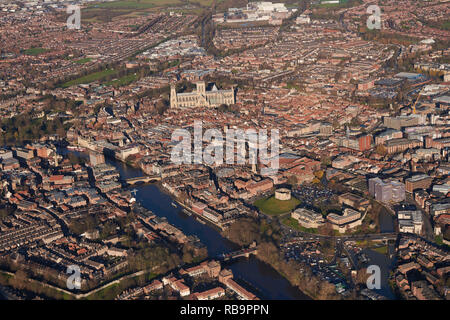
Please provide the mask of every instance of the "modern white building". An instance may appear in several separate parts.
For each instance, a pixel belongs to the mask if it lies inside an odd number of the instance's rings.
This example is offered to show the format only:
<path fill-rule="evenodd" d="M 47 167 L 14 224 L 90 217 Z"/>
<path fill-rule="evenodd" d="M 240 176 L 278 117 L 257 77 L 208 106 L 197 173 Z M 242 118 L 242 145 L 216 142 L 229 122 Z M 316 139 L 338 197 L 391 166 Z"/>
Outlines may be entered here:
<path fill-rule="evenodd" d="M 299 224 L 303 227 L 308 228 L 317 228 L 322 225 L 323 225 L 324 221 L 322 214 L 309 210 L 303 208 L 299 208 L 297 209 L 291 213 L 291 217 L 296 220 L 297 220 Z"/>
<path fill-rule="evenodd" d="M 415 210 L 417 211 L 410 210 L 406 210 L 408 211 L 398 211 L 398 217 L 399 231 L 405 233 L 411 233 L 420 234 L 422 230 L 422 228 L 423 220 L 421 211 Z"/>
<path fill-rule="evenodd" d="M 352 229 L 362 224 L 362 220 L 363 220 L 365 215 L 362 217 L 361 212 L 354 210 L 350 208 L 345 208 L 342 215 L 340 215 L 333 213 L 328 214 L 327 219 L 331 224 L 334 230 L 338 230 L 341 233 L 345 233 L 347 230 Z"/>
<path fill-rule="evenodd" d="M 275 3 L 263 1 L 259 1 L 261 2 L 251 2 L 247 4 L 247 10 L 252 10 L 252 9 L 262 13 L 267 12 L 265 13 L 280 12 L 287 12 L 288 10 L 285 5 L 284 3 Z"/>

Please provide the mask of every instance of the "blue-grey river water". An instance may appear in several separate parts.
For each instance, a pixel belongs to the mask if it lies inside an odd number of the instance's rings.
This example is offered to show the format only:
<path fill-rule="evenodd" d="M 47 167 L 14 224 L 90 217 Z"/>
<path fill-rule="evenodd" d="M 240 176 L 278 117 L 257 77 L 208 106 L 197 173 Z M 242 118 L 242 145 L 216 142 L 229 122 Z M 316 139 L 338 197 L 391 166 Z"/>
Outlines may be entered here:
<path fill-rule="evenodd" d="M 171 204 L 173 200 L 170 195 L 164 192 L 155 184 L 147 184 L 132 187 L 137 190 L 136 195 L 136 199 L 141 205 L 155 213 L 156 215 L 167 218 L 168 222 L 180 229 L 187 235 L 196 235 L 207 248 L 210 256 L 213 257 L 223 253 L 238 249 L 237 246 L 221 236 L 220 232 L 212 226 L 201 223 L 194 218 L 183 213 L 180 208 L 174 208 Z M 275 270 L 255 257 L 252 256 L 248 258 L 240 258 L 226 265 L 227 268 L 231 269 L 237 281 L 241 284 L 245 286 L 262 299 L 285 299 L 304 300 L 309 298 L 290 283 Z M 122 178 L 130 178 L 144 175 L 140 169 L 133 168 L 118 161 L 107 159 L 107 162 L 115 166 L 119 171 Z"/>

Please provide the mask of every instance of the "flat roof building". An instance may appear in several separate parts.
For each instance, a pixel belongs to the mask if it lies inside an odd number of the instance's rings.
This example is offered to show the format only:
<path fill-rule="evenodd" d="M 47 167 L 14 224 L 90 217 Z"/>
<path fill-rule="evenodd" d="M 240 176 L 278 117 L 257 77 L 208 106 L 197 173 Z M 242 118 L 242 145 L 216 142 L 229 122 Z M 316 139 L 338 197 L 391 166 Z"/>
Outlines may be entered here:
<path fill-rule="evenodd" d="M 373 178 L 369 180 L 369 194 L 374 197 L 378 201 L 386 203 L 391 202 L 399 202 L 405 200 L 405 186 L 403 183 L 396 181 L 384 181 L 379 178 Z"/>
<path fill-rule="evenodd" d="M 428 189 L 431 185 L 433 178 L 425 174 L 420 174 L 409 178 L 405 180 L 406 190 L 407 191 L 411 193 L 415 190 L 418 189 Z"/>
<path fill-rule="evenodd" d="M 322 215 L 313 211 L 302 208 L 297 209 L 291 213 L 291 217 L 297 221 L 302 227 L 309 228 L 317 228 L 323 224 L 324 220 Z"/>

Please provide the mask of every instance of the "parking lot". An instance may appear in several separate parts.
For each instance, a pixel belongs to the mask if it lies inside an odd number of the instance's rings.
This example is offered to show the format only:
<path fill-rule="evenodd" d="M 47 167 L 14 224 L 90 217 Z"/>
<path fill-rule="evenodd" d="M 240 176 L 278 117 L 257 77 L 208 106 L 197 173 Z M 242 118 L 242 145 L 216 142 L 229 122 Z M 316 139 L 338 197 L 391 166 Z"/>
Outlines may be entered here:
<path fill-rule="evenodd" d="M 349 284 L 346 280 L 344 275 L 339 271 L 335 263 L 336 259 L 333 259 L 333 263 L 326 263 L 323 259 L 322 255 L 317 251 L 318 241 L 305 243 L 292 245 L 284 247 L 284 255 L 286 260 L 292 260 L 309 265 L 314 275 L 318 276 L 321 280 L 330 282 L 335 285 L 341 284 L 342 287 L 349 288 Z M 340 255 L 339 252 L 335 251 L 335 255 Z"/>
<path fill-rule="evenodd" d="M 330 201 L 332 197 L 336 195 L 332 190 L 323 187 L 323 189 L 313 185 L 308 186 L 301 186 L 297 188 L 292 190 L 293 195 L 297 198 L 302 201 L 302 203 L 308 206 L 313 206 L 315 201 L 319 199 L 326 201 Z"/>

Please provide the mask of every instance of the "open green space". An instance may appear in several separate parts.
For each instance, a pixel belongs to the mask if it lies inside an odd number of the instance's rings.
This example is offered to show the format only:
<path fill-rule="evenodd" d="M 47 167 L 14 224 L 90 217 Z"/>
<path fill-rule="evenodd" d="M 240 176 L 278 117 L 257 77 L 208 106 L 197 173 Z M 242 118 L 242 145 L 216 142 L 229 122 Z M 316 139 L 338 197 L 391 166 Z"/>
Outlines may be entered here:
<path fill-rule="evenodd" d="M 121 289 L 118 283 L 115 283 L 100 290 L 88 296 L 87 297 L 88 300 L 105 300 L 109 299 L 111 300 L 115 298 L 121 291 Z"/>
<path fill-rule="evenodd" d="M 93 22 L 109 22 L 115 19 L 120 19 L 137 17 L 163 11 L 171 11 L 179 13 L 198 15 L 202 14 L 205 8 L 210 8 L 213 4 L 214 0 L 140 0 L 120 0 L 116 1 L 90 4 L 87 8 L 83 9 L 82 21 L 86 23 Z M 220 2 L 224 0 L 217 0 Z"/>
<path fill-rule="evenodd" d="M 349 8 L 360 5 L 364 2 L 361 0 L 340 0 L 339 3 L 330 3 L 320 2 L 312 4 L 311 3 L 311 7 L 313 11 L 312 16 L 313 17 L 321 19 L 325 19 L 333 17 L 336 17 L 336 10 L 344 8 Z"/>
<path fill-rule="evenodd" d="M 372 250 L 384 255 L 386 255 L 388 252 L 388 247 L 386 246 L 380 246 L 382 247 L 377 247 L 372 249 Z"/>
<path fill-rule="evenodd" d="M 136 276 L 132 278 L 126 279 L 121 280 L 120 283 L 114 283 L 86 297 L 87 300 L 112 300 L 119 294 L 123 291 L 131 287 L 137 286 L 140 281 L 145 281 L 146 284 L 157 276 L 157 273 L 150 272 L 140 276 Z"/>
<path fill-rule="evenodd" d="M 90 58 L 81 58 L 83 59 L 76 60 L 75 63 L 80 64 L 84 64 L 93 60 Z"/>
<path fill-rule="evenodd" d="M 34 48 L 27 49 L 22 52 L 27 55 L 31 55 L 35 56 L 46 52 L 49 50 L 41 47 L 32 47 Z"/>
<path fill-rule="evenodd" d="M 145 274 L 140 276 L 136 276 L 132 278 L 134 281 L 138 281 L 143 279 L 147 282 L 151 281 L 152 280 L 158 276 L 158 274 L 151 272 Z"/>
<path fill-rule="evenodd" d="M 449 246 L 443 242 L 443 239 L 442 235 L 438 235 L 440 236 L 435 236 L 435 240 L 436 244 L 441 245 L 439 246 L 443 246 L 449 248 L 450 248 L 450 246 Z"/>
<path fill-rule="evenodd" d="M 100 3 L 91 5 L 90 8 L 107 8 L 130 9 L 144 9 L 158 7 L 163 7 L 173 5 L 180 5 L 184 3 L 179 0 L 123 0 L 121 1 L 117 1 Z"/>
<path fill-rule="evenodd" d="M 173 6 L 180 6 L 184 3 L 179 0 L 121 0 L 111 2 L 95 3 L 88 6 L 87 8 L 83 9 L 82 22 L 88 23 L 91 22 L 109 22 L 120 17 L 122 19 L 127 18 L 131 18 L 149 14 L 152 12 Z"/>
<path fill-rule="evenodd" d="M 75 85 L 84 84 L 90 83 L 94 81 L 100 80 L 105 77 L 114 74 L 116 71 L 113 69 L 107 69 L 100 71 L 96 72 L 77 78 L 73 80 L 68 81 L 61 85 L 65 88 L 68 87 Z"/>
<path fill-rule="evenodd" d="M 191 4 L 198 4 L 202 6 L 209 7 L 213 4 L 214 1 L 212 0 L 192 0 L 188 2 Z"/>
<path fill-rule="evenodd" d="M 70 128 L 71 124 L 59 118 L 53 120 L 49 120 L 44 117 L 37 118 L 32 116 L 28 113 L 24 113 L 10 118 L 0 119 L 0 143 L 10 146 L 19 145 L 31 142 L 52 134 L 57 134 L 61 136 L 65 136 L 67 130 Z M 79 104 L 77 102 L 71 101 L 60 100 L 52 102 L 44 101 L 49 104 L 48 113 L 58 109 L 63 110 L 75 110 Z M 4 216 L 11 213 L 0 210 L 0 216 Z"/>
<path fill-rule="evenodd" d="M 315 4 L 315 6 L 323 8 L 330 8 L 343 6 L 347 5 L 348 0 L 340 0 L 339 3 L 326 3 L 326 0 L 322 0 L 324 1 L 320 1 L 320 3 Z"/>
<path fill-rule="evenodd" d="M 364 248 L 371 248 L 375 246 L 376 244 L 377 243 L 371 240 L 366 239 L 364 240 L 356 240 L 355 242 L 357 246 Z"/>
<path fill-rule="evenodd" d="M 445 30 L 450 30 L 450 20 L 446 20 L 448 21 L 444 21 L 441 25 L 441 28 Z"/>
<path fill-rule="evenodd" d="M 301 201 L 293 197 L 289 200 L 284 201 L 275 199 L 274 195 L 270 197 L 265 199 L 260 199 L 254 202 L 254 205 L 261 211 L 266 214 L 271 215 L 278 215 L 289 212 L 296 208 L 301 202 Z"/>
<path fill-rule="evenodd" d="M 124 86 L 129 84 L 135 81 L 139 78 L 137 74 L 130 74 L 110 81 L 105 83 L 106 85 L 110 85 L 116 87 Z"/>

